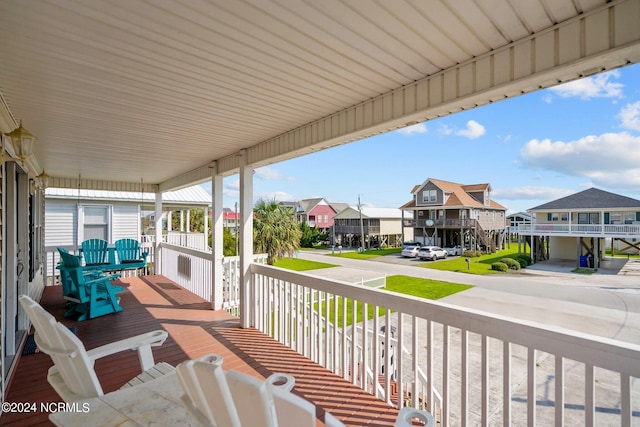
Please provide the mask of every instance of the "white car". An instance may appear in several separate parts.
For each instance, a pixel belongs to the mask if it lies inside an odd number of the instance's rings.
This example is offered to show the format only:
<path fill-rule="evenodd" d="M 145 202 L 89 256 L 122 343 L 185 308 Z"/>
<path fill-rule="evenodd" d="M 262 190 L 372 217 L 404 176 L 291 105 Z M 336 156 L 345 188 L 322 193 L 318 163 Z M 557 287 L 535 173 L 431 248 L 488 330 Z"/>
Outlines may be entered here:
<path fill-rule="evenodd" d="M 451 256 L 460 256 L 462 253 L 462 249 L 460 245 L 457 245 L 453 247 L 448 247 L 444 248 L 448 255 Z"/>
<path fill-rule="evenodd" d="M 419 250 L 418 257 L 423 260 L 430 260 L 434 261 L 440 258 L 445 259 L 448 255 L 447 251 L 440 247 L 434 246 L 422 246 Z"/>
<path fill-rule="evenodd" d="M 400 256 L 412 258 L 416 258 L 420 249 L 420 246 L 406 246 L 402 251 Z"/>

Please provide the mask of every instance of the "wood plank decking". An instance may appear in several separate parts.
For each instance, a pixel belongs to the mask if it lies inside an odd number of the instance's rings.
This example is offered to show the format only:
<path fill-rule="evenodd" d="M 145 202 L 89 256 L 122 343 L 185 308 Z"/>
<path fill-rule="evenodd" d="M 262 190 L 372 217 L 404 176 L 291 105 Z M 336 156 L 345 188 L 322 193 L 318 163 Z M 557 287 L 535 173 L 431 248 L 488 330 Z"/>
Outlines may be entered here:
<path fill-rule="evenodd" d="M 157 329 L 165 329 L 170 335 L 163 346 L 154 350 L 155 361 L 166 361 L 175 366 L 184 360 L 197 358 L 210 352 L 224 356 L 224 370 L 237 370 L 264 378 L 275 372 L 282 372 L 296 376 L 295 392 L 317 405 L 319 420 L 327 410 L 350 426 L 393 426 L 397 414 L 396 410 L 308 359 L 254 329 L 240 329 L 238 319 L 223 311 L 213 311 L 207 302 L 162 276 L 125 277 L 119 284 L 126 289 L 120 295 L 123 312 L 81 322 L 70 319 L 63 319 L 64 324 L 77 327 L 77 334 L 88 349 L 124 338 Z M 6 397 L 7 402 L 57 402 L 61 400 L 46 381 L 46 373 L 52 362 L 45 354 L 34 354 L 21 357 Z M 136 352 L 128 352 L 97 360 L 96 369 L 105 393 L 115 390 L 140 372 Z M 0 416 L 0 425 L 18 425 L 22 426 L 49 425 L 48 414 L 37 411 L 29 414 L 17 414 L 5 413 Z M 62 318 L 65 304 L 58 287 L 47 287 L 40 303 L 57 318 Z"/>

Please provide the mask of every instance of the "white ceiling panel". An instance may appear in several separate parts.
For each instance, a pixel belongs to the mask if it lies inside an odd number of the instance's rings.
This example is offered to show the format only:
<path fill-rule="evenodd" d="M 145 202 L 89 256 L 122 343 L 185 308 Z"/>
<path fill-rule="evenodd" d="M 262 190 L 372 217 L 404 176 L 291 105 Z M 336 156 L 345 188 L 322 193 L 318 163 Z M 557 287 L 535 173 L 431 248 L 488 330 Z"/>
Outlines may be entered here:
<path fill-rule="evenodd" d="M 372 121 L 399 118 L 413 99 L 392 97 L 388 94 L 488 55 L 533 34 L 611 3 L 606 0 L 239 0 L 1 0 L 0 5 L 0 91 L 14 125 L 21 118 L 25 127 L 38 137 L 35 153 L 36 163 L 54 177 L 130 182 L 162 183 L 250 147 L 259 146 L 301 127 L 352 109 L 352 122 L 366 127 L 369 113 Z M 336 120 L 335 127 L 324 125 L 305 131 L 312 138 L 332 140 L 333 145 L 364 136 L 363 130 L 339 139 L 335 129 L 352 126 Z M 448 73 L 440 88 L 433 87 L 426 100 L 447 96 L 475 84 L 460 84 Z M 470 76 L 482 83 L 484 64 L 472 73 L 470 67 L 456 79 Z M 294 134 L 290 154 L 278 154 L 277 159 L 301 154 Z M 372 109 L 353 107 L 380 98 Z"/>

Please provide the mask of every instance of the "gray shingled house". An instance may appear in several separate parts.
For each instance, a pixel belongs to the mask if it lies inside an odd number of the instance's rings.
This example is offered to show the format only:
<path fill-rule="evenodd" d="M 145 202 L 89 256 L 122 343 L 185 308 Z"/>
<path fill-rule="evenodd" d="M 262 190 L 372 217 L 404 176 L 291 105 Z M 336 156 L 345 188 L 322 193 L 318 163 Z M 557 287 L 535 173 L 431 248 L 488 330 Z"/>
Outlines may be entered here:
<path fill-rule="evenodd" d="M 605 253 L 605 238 L 622 241 L 631 246 L 638 248 L 637 241 L 640 237 L 640 200 L 593 188 L 585 190 L 527 210 L 533 215 L 533 223 L 529 225 L 520 225 L 519 232 L 529 246 L 536 261 L 548 259 L 575 260 L 580 267 L 597 268 Z"/>

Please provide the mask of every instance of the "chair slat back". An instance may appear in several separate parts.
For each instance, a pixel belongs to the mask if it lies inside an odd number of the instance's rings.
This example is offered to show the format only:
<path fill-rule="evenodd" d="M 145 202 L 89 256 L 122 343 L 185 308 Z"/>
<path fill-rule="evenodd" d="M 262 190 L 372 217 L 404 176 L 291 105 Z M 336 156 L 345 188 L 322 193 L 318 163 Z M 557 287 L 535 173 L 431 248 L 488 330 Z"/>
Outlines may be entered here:
<path fill-rule="evenodd" d="M 20 295 L 19 300 L 36 330 L 35 340 L 39 349 L 50 356 L 55 366 L 69 391 L 79 399 L 101 396 L 103 391 L 93 368 L 93 364 L 88 356 L 83 344 L 67 327 L 55 320 L 55 318 L 27 295 Z M 57 388 L 57 391 L 65 401 L 69 401 L 69 395 L 64 395 Z"/>
<path fill-rule="evenodd" d="M 139 260 L 141 259 L 140 246 L 138 241 L 134 239 L 129 238 L 125 238 L 119 240 L 115 242 L 116 251 L 118 255 L 118 259 L 120 263 L 126 261 Z"/>
<path fill-rule="evenodd" d="M 204 420 L 211 425 L 235 427 L 242 427 L 240 419 L 234 405 L 234 401 L 228 386 L 222 367 L 222 357 L 214 355 L 209 355 L 197 360 L 191 360 L 181 363 L 176 369 L 177 376 L 190 405 L 194 407 L 189 409 L 196 411 L 195 415 Z"/>
<path fill-rule="evenodd" d="M 72 254 L 62 248 L 57 248 L 61 257 L 60 272 L 61 270 L 61 281 L 66 281 L 63 291 L 63 295 L 68 295 L 73 294 L 82 301 L 88 300 L 89 297 L 87 289 L 83 286 L 84 280 L 83 268 L 81 264 L 81 257 Z"/>
<path fill-rule="evenodd" d="M 83 255 L 85 262 L 87 266 L 104 264 L 108 264 L 108 242 L 104 240 L 100 239 L 90 239 L 82 242 L 81 246 L 82 246 Z"/>

